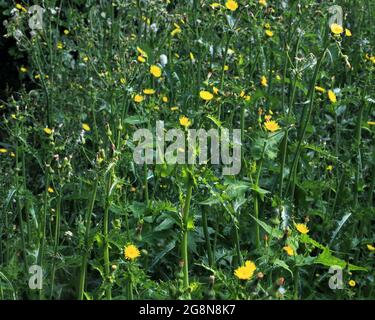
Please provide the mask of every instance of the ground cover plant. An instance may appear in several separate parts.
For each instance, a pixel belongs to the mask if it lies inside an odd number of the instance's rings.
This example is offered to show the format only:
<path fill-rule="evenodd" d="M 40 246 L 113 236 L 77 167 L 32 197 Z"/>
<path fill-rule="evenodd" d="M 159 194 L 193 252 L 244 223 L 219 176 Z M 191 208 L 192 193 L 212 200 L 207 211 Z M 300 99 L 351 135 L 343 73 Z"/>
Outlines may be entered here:
<path fill-rule="evenodd" d="M 374 222 L 375 149 L 374 71 L 375 67 L 374 30 L 375 2 L 367 0 L 318 1 L 296 0 L 185 1 L 163 0 L 14 1 L 4 0 L 0 2 L 2 22 L 1 47 L 3 52 L 0 109 L 0 299 L 375 299 L 374 256 L 375 251 Z M 210 152 L 206 163 L 136 163 L 133 156 L 139 145 L 133 138 L 138 129 L 155 131 L 157 121 L 164 121 L 164 130 L 179 129 L 184 135 L 182 153 L 189 149 L 189 129 L 240 130 L 239 172 L 223 175 L 223 164 L 213 163 Z"/>

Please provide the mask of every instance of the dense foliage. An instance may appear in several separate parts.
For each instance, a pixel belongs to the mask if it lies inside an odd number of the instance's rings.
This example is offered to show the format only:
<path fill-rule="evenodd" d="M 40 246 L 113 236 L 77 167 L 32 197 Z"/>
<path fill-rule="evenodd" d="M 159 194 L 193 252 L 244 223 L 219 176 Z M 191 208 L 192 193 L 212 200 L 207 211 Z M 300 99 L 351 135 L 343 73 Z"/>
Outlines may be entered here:
<path fill-rule="evenodd" d="M 375 3 L 371 1 L 247 0 L 234 1 L 114 0 L 62 1 L 46 0 L 27 2 L 1 1 L 5 37 L 10 51 L 3 55 L 12 59 L 18 70 L 2 71 L 2 77 L 19 81 L 10 92 L 4 88 L 0 107 L 0 296 L 4 299 L 374 299 L 374 222 L 375 148 L 374 72 L 375 68 L 374 29 Z M 166 129 L 240 129 L 242 138 L 241 171 L 235 176 L 222 176 L 222 166 L 210 164 L 167 164 L 139 165 L 133 162 L 133 133 L 140 128 L 154 129 L 157 120 L 164 120 Z M 40 266 L 43 273 L 42 287 L 38 290 L 29 286 L 33 266 Z M 331 281 L 342 272 L 342 288 L 333 289 Z M 45 11 L 28 11 L 33 4 L 39 4 Z M 41 13 L 42 24 L 29 22 Z"/>

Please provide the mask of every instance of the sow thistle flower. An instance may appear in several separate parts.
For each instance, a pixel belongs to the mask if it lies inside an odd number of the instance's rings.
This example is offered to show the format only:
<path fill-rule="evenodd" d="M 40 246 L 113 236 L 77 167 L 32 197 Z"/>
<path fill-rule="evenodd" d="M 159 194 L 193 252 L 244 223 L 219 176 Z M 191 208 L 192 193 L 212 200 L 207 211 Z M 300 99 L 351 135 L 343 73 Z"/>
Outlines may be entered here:
<path fill-rule="evenodd" d="M 188 117 L 184 116 L 181 116 L 179 119 L 179 121 L 180 125 L 185 127 L 186 128 L 190 126 L 191 125 L 191 121 Z"/>
<path fill-rule="evenodd" d="M 213 94 L 207 91 L 200 91 L 200 98 L 206 101 L 209 101 L 213 99 Z"/>
<path fill-rule="evenodd" d="M 47 127 L 42 130 L 48 135 L 51 135 L 53 132 L 53 130 Z"/>
<path fill-rule="evenodd" d="M 353 280 L 349 280 L 348 284 L 349 284 L 350 287 L 355 287 L 356 286 L 356 282 Z"/>
<path fill-rule="evenodd" d="M 27 12 L 27 9 L 20 4 L 18 3 L 17 2 L 16 7 L 17 9 L 23 11 L 23 12 Z"/>
<path fill-rule="evenodd" d="M 57 45 L 57 49 L 61 49 L 60 50 L 64 48 L 62 47 L 64 47 L 62 42 L 58 42 Z"/>
<path fill-rule="evenodd" d="M 249 261 L 246 261 L 244 266 L 239 267 L 234 271 L 234 275 L 239 279 L 242 280 L 248 280 L 253 276 L 255 269 L 256 271 L 256 266 L 253 261 L 247 260 Z"/>
<path fill-rule="evenodd" d="M 47 193 L 54 193 L 54 189 L 52 187 L 48 187 L 47 191 L 49 192 Z"/>
<path fill-rule="evenodd" d="M 26 67 L 22 66 L 20 69 L 20 72 L 25 73 L 28 71 Z"/>
<path fill-rule="evenodd" d="M 325 89 L 319 86 L 315 86 L 315 90 L 322 93 L 325 93 L 327 91 Z"/>
<path fill-rule="evenodd" d="M 330 103 L 335 103 L 337 102 L 337 98 L 335 94 L 332 90 L 329 90 L 328 93 L 328 99 L 332 102 Z"/>
<path fill-rule="evenodd" d="M 142 95 L 136 94 L 133 99 L 135 101 L 133 102 L 140 103 L 144 100 L 144 97 Z"/>
<path fill-rule="evenodd" d="M 339 34 L 343 33 L 344 30 L 342 26 L 338 24 L 334 23 L 330 26 L 330 28 L 332 33 L 336 35 L 341 35 Z"/>
<path fill-rule="evenodd" d="M 87 123 L 83 123 L 82 125 L 82 129 L 87 132 L 88 132 L 92 129 L 90 127 Z"/>
<path fill-rule="evenodd" d="M 155 65 L 151 65 L 150 68 L 150 72 L 154 77 L 159 78 L 161 76 L 162 72 L 161 68 L 159 66 Z"/>
<path fill-rule="evenodd" d="M 295 225 L 296 229 L 302 234 L 307 234 L 309 231 L 308 227 L 304 224 L 300 223 L 296 224 Z"/>
<path fill-rule="evenodd" d="M 294 255 L 294 251 L 293 248 L 288 245 L 289 246 L 284 246 L 283 249 L 287 254 L 288 256 L 292 256 Z"/>
<path fill-rule="evenodd" d="M 267 87 L 268 85 L 268 81 L 266 77 L 264 76 L 262 76 L 260 82 L 263 87 Z"/>
<path fill-rule="evenodd" d="M 375 247 L 373 245 L 369 244 L 367 244 L 367 248 L 368 250 L 373 252 L 374 250 L 375 252 Z"/>
<path fill-rule="evenodd" d="M 231 11 L 236 11 L 238 7 L 238 5 L 236 1 L 232 0 L 228 0 L 225 5 L 227 9 L 229 9 Z"/>
<path fill-rule="evenodd" d="M 266 0 L 259 0 L 259 4 L 262 6 L 267 6 L 267 4 Z"/>
<path fill-rule="evenodd" d="M 143 92 L 144 94 L 149 95 L 153 95 L 155 92 L 155 90 L 150 88 L 146 88 L 148 89 L 144 89 Z"/>
<path fill-rule="evenodd" d="M 7 153 L 8 150 L 4 148 L 0 148 L 0 153 Z"/>
<path fill-rule="evenodd" d="M 124 251 L 124 255 L 127 260 L 134 260 L 140 256 L 140 252 L 138 248 L 135 245 L 131 244 L 126 246 L 125 245 Z"/>
<path fill-rule="evenodd" d="M 347 37 L 351 37 L 352 35 L 351 31 L 349 29 L 345 29 L 345 34 Z"/>
<path fill-rule="evenodd" d="M 269 120 L 264 123 L 264 126 L 267 131 L 274 132 L 280 130 L 280 126 L 279 125 L 276 121 L 272 120 Z"/>
<path fill-rule="evenodd" d="M 266 28 L 265 33 L 268 37 L 273 37 L 274 34 L 273 31 L 272 31 L 268 29 L 267 30 Z"/>

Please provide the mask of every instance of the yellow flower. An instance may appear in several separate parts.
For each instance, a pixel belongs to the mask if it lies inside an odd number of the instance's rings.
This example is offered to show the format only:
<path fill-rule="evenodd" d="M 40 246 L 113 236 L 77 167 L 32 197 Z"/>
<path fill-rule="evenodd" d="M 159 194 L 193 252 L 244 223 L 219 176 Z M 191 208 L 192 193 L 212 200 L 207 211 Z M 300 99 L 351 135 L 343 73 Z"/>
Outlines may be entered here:
<path fill-rule="evenodd" d="M 137 50 L 141 56 L 147 58 L 148 56 L 146 52 L 139 47 L 137 47 Z"/>
<path fill-rule="evenodd" d="M 259 4 L 262 6 L 267 6 L 267 4 L 266 0 L 259 0 Z"/>
<path fill-rule="evenodd" d="M 60 42 L 58 42 L 57 45 L 57 49 L 63 49 L 63 44 Z"/>
<path fill-rule="evenodd" d="M 350 285 L 348 286 L 355 287 L 356 286 L 356 282 L 353 280 L 349 280 L 348 284 Z"/>
<path fill-rule="evenodd" d="M 0 153 L 7 153 L 8 150 L 4 148 L 0 148 Z"/>
<path fill-rule="evenodd" d="M 351 37 L 352 35 L 351 31 L 349 29 L 345 29 L 345 34 L 347 37 Z"/>
<path fill-rule="evenodd" d="M 13 115 L 12 113 L 11 118 L 15 120 L 17 119 L 17 116 L 14 114 Z"/>
<path fill-rule="evenodd" d="M 236 11 L 238 7 L 238 5 L 236 1 L 232 0 L 228 0 L 225 5 L 227 9 L 229 9 L 231 11 Z"/>
<path fill-rule="evenodd" d="M 42 130 L 48 135 L 51 135 L 53 131 L 53 130 L 47 127 Z"/>
<path fill-rule="evenodd" d="M 268 81 L 266 77 L 264 76 L 262 76 L 260 82 L 262 86 L 267 87 L 268 85 Z"/>
<path fill-rule="evenodd" d="M 138 248 L 135 245 L 131 244 L 132 245 L 125 246 L 124 250 L 124 254 L 125 258 L 129 260 L 133 260 L 139 257 L 140 256 L 140 252 Z"/>
<path fill-rule="evenodd" d="M 15 157 L 15 153 L 13 152 L 11 152 L 10 155 L 11 157 Z"/>
<path fill-rule="evenodd" d="M 143 92 L 143 93 L 147 95 L 151 95 L 155 93 L 155 90 L 150 88 L 146 88 L 148 89 L 144 89 Z"/>
<path fill-rule="evenodd" d="M 125 78 L 121 78 L 120 81 L 121 84 L 125 84 L 126 83 L 126 79 Z"/>
<path fill-rule="evenodd" d="M 27 72 L 27 68 L 22 66 L 20 69 L 20 72 L 25 73 Z"/>
<path fill-rule="evenodd" d="M 169 101 L 168 97 L 167 96 L 163 96 L 162 99 L 163 102 L 166 103 Z"/>
<path fill-rule="evenodd" d="M 191 121 L 189 120 L 190 119 L 184 116 L 181 116 L 179 119 L 179 121 L 180 125 L 184 126 L 186 128 L 190 126 L 191 125 Z"/>
<path fill-rule="evenodd" d="M 189 55 L 192 62 L 195 62 L 195 58 L 193 53 L 191 52 L 190 51 Z"/>
<path fill-rule="evenodd" d="M 40 79 L 40 75 L 38 74 L 37 74 L 33 77 L 36 79 Z"/>
<path fill-rule="evenodd" d="M 296 224 L 295 225 L 295 226 L 298 231 L 303 234 L 307 234 L 309 231 L 308 227 L 304 224 L 300 223 Z"/>
<path fill-rule="evenodd" d="M 375 121 L 368 121 L 367 124 L 370 125 L 375 125 Z"/>
<path fill-rule="evenodd" d="M 280 127 L 278 123 L 276 121 L 272 120 L 271 121 L 267 121 L 264 123 L 264 127 L 267 128 L 265 129 L 271 132 L 274 132 L 280 129 Z"/>
<path fill-rule="evenodd" d="M 69 30 L 66 29 L 63 31 L 65 35 L 69 35 L 70 31 L 69 33 Z"/>
<path fill-rule="evenodd" d="M 141 95 L 138 94 L 134 96 L 133 100 L 137 103 L 139 103 L 143 101 L 144 99 L 145 98 Z"/>
<path fill-rule="evenodd" d="M 171 35 L 174 36 L 179 33 L 181 32 L 181 31 L 180 27 L 176 27 L 175 29 L 171 31 Z"/>
<path fill-rule="evenodd" d="M 142 55 L 138 56 L 137 60 L 139 61 L 137 62 L 143 63 L 147 60 L 142 56 L 140 56 Z"/>
<path fill-rule="evenodd" d="M 47 191 L 50 193 L 54 193 L 54 189 L 52 187 L 48 187 Z"/>
<path fill-rule="evenodd" d="M 200 91 L 200 98 L 206 101 L 211 101 L 209 100 L 213 99 L 213 94 L 209 93 L 211 92 L 205 91 Z"/>
<path fill-rule="evenodd" d="M 294 251 L 292 247 L 288 246 L 284 246 L 283 249 L 287 254 L 288 256 L 292 256 L 294 255 Z"/>
<path fill-rule="evenodd" d="M 246 261 L 244 266 L 239 267 L 235 270 L 234 275 L 241 280 L 248 280 L 253 276 L 254 272 L 256 269 L 256 265 L 251 261 Z"/>
<path fill-rule="evenodd" d="M 375 251 L 375 247 L 370 244 L 367 244 L 367 247 L 369 251 Z"/>
<path fill-rule="evenodd" d="M 150 68 L 150 72 L 154 77 L 159 78 L 161 76 L 162 72 L 161 68 L 155 65 L 151 65 Z"/>
<path fill-rule="evenodd" d="M 315 86 L 315 90 L 322 93 L 325 93 L 327 91 L 325 89 L 319 86 Z"/>
<path fill-rule="evenodd" d="M 326 168 L 326 170 L 331 172 L 333 170 L 333 166 L 332 165 L 328 165 Z"/>
<path fill-rule="evenodd" d="M 219 93 L 219 89 L 214 86 L 213 88 L 212 86 L 213 93 L 217 95 Z"/>
<path fill-rule="evenodd" d="M 27 12 L 27 9 L 20 4 L 17 3 L 16 6 L 16 8 L 23 11 L 23 12 Z"/>
<path fill-rule="evenodd" d="M 331 90 L 328 91 L 328 96 L 329 100 L 333 103 L 336 103 L 337 101 L 337 99 L 335 93 Z"/>
<path fill-rule="evenodd" d="M 335 23 L 331 25 L 330 28 L 332 33 L 336 35 L 338 35 L 342 33 L 344 31 L 342 26 L 338 24 Z"/>
<path fill-rule="evenodd" d="M 170 109 L 171 111 L 175 111 L 179 110 L 179 108 L 175 106 L 176 107 L 171 107 Z"/>
<path fill-rule="evenodd" d="M 91 130 L 90 126 L 86 123 L 84 123 L 82 124 L 82 128 L 84 131 L 88 131 L 87 132 Z"/>
<path fill-rule="evenodd" d="M 83 59 L 84 62 L 88 62 L 89 61 L 89 57 L 88 56 L 84 56 Z"/>
<path fill-rule="evenodd" d="M 224 71 L 228 71 L 229 70 L 229 66 L 228 65 L 224 65 Z"/>
<path fill-rule="evenodd" d="M 213 3 L 210 5 L 212 9 L 213 9 L 217 8 L 221 6 L 221 4 L 219 3 L 213 2 L 215 3 Z"/>
<path fill-rule="evenodd" d="M 265 29 L 265 33 L 268 37 L 272 37 L 274 34 L 271 30 L 267 29 L 266 31 Z"/>

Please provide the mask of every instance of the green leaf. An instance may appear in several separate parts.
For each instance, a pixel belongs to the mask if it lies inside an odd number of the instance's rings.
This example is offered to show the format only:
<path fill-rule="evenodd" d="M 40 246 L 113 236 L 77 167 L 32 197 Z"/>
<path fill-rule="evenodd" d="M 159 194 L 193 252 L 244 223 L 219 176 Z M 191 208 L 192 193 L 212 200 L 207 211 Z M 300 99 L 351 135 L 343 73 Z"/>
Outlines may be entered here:
<path fill-rule="evenodd" d="M 281 267 L 289 272 L 290 272 L 290 273 L 293 278 L 293 273 L 287 264 L 283 261 L 279 259 L 276 259 L 273 264 L 274 266 L 278 266 Z"/>

